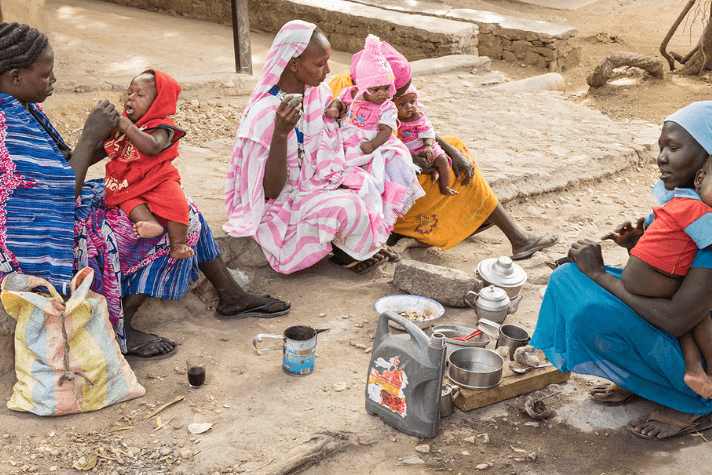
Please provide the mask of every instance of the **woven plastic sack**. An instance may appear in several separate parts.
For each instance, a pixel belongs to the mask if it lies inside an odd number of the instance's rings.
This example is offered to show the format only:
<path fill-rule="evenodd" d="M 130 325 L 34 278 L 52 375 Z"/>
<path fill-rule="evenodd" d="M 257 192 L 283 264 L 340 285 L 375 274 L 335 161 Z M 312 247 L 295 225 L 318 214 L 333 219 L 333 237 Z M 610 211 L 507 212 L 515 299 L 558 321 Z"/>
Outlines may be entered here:
<path fill-rule="evenodd" d="M 66 304 L 53 286 L 43 279 L 15 273 L 7 275 L 2 282 L 1 300 L 8 314 L 17 320 L 15 335 L 15 365 L 17 380 L 7 407 L 12 410 L 31 412 L 40 415 L 60 415 L 91 411 L 144 395 L 145 391 L 121 353 L 110 321 L 105 297 L 90 290 L 94 270 L 86 268 L 76 274 L 70 285 L 71 295 Z M 38 287 L 49 289 L 50 297 L 30 291 Z"/>

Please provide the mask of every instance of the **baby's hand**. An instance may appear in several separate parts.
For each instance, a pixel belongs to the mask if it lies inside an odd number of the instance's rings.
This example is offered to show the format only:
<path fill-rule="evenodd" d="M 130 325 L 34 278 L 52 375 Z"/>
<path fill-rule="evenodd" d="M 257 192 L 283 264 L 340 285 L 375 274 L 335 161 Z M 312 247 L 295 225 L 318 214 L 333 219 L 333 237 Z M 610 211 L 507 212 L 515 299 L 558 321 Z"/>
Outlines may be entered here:
<path fill-rule="evenodd" d="M 121 133 L 125 133 L 126 131 L 133 123 L 130 119 L 122 115 L 120 116 L 119 117 L 119 122 L 117 127 L 118 129 Z"/>
<path fill-rule="evenodd" d="M 360 144 L 360 147 L 363 153 L 367 155 L 373 153 L 375 149 L 375 148 L 371 142 L 372 141 L 365 141 Z"/>
<path fill-rule="evenodd" d="M 432 146 L 428 145 L 425 145 L 423 151 L 425 154 L 426 159 L 431 163 L 434 162 L 435 158 L 434 152 Z"/>
<path fill-rule="evenodd" d="M 337 119 L 343 118 L 342 109 L 346 110 L 342 105 L 341 101 L 335 98 L 328 106 L 326 110 L 324 115 L 329 118 L 336 120 Z"/>

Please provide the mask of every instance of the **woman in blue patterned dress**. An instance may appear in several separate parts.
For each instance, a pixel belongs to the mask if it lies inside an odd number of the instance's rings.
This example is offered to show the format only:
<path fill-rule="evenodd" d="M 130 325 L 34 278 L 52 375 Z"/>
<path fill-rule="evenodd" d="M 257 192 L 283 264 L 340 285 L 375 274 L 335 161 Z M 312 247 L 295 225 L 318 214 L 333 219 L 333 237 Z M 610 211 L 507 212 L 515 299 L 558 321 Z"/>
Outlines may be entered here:
<path fill-rule="evenodd" d="M 132 230 L 132 223 L 122 211 L 105 207 L 103 180 L 85 180 L 88 167 L 104 158 L 103 141 L 118 124 L 118 111 L 107 101 L 103 101 L 90 113 L 74 151 L 65 144 L 39 105 L 51 94 L 56 80 L 53 72 L 54 54 L 46 36 L 26 25 L 2 23 L 0 27 L 0 280 L 10 272 L 20 272 L 45 279 L 66 295 L 72 274 L 83 267 L 90 266 L 95 274 L 92 288 L 106 297 L 117 338 L 127 357 L 156 359 L 174 354 L 178 347 L 171 340 L 134 329 L 131 322 L 139 307 L 149 297 L 182 299 L 191 281 L 196 280 L 200 269 L 216 288 L 220 301 L 215 313 L 216 318 L 273 317 L 289 312 L 289 304 L 276 299 L 249 295 L 235 282 L 224 263 L 209 228 L 193 203 L 191 207 L 188 243 L 196 254 L 190 259 L 177 260 L 170 257 L 166 234 L 150 239 L 137 239 Z"/>

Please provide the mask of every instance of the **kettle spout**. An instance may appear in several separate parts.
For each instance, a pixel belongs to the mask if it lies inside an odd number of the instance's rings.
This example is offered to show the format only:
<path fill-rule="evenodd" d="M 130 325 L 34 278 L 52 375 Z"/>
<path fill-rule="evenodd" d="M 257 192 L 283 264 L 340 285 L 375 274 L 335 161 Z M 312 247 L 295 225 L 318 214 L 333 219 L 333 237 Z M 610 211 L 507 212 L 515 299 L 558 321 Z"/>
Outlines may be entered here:
<path fill-rule="evenodd" d="M 513 314 L 517 311 L 519 303 L 523 297 L 521 294 L 513 298 L 509 307 L 508 308 L 508 314 Z"/>

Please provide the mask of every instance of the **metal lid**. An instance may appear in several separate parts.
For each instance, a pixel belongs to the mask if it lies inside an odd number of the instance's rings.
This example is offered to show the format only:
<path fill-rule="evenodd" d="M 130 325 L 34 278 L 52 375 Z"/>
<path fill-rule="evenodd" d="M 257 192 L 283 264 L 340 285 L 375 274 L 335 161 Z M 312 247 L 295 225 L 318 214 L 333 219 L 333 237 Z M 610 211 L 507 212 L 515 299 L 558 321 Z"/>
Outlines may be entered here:
<path fill-rule="evenodd" d="M 496 286 L 511 287 L 515 287 L 523 285 L 527 278 L 526 272 L 518 265 L 512 262 L 510 258 L 506 256 L 500 256 L 502 257 L 485 259 L 478 264 L 477 271 L 482 279 Z"/>
<path fill-rule="evenodd" d="M 510 300 L 505 290 L 499 287 L 492 285 L 485 288 L 481 289 L 476 303 L 477 307 L 481 308 L 485 310 L 497 311 L 508 307 L 510 303 Z"/>

